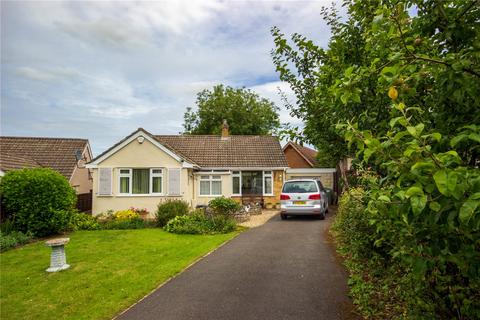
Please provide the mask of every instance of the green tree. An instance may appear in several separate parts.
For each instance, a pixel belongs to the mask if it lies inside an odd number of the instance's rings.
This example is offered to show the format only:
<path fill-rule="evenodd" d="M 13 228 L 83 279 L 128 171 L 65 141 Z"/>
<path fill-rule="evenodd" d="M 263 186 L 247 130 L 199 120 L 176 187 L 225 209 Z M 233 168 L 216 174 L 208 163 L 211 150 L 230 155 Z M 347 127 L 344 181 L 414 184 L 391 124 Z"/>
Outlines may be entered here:
<path fill-rule="evenodd" d="M 366 191 L 362 199 L 369 230 L 341 230 L 344 236 L 350 233 L 369 240 L 368 250 L 362 247 L 362 260 L 356 256 L 355 245 L 348 248 L 348 263 L 354 276 L 352 282 L 355 301 L 359 303 L 379 299 L 362 311 L 367 315 L 378 315 L 379 309 L 389 310 L 395 314 L 384 314 L 379 318 L 444 319 L 480 319 L 480 177 L 479 162 L 480 140 L 480 40 L 480 8 L 478 1 L 450 0 L 439 1 L 413 0 L 404 1 L 382 0 L 354 1 L 344 1 L 349 15 L 343 22 L 335 10 L 324 10 L 323 14 L 332 31 L 332 37 L 327 48 L 323 49 L 301 35 L 294 34 L 289 42 L 277 27 L 272 29 L 276 48 L 271 54 L 282 79 L 290 84 L 297 97 L 297 104 L 291 106 L 291 111 L 306 122 L 305 137 L 322 151 L 329 152 L 336 159 L 353 155 L 363 168 L 371 168 L 368 180 L 362 174 L 359 180 Z"/>
<path fill-rule="evenodd" d="M 219 134 L 221 131 L 223 120 L 227 120 L 231 134 L 244 135 L 263 135 L 276 133 L 280 125 L 278 111 L 278 107 L 271 101 L 262 97 L 250 90 L 244 88 L 236 89 L 228 86 L 218 85 L 211 90 L 206 89 L 198 93 L 196 102 L 198 109 L 195 111 L 188 107 L 184 115 L 184 131 L 188 134 Z"/>
<path fill-rule="evenodd" d="M 398 93 L 406 99 L 408 103 L 423 110 L 423 118 L 429 127 L 435 127 L 446 133 L 453 134 L 457 128 L 465 123 L 480 123 L 480 101 L 477 97 L 479 87 L 479 6 L 477 1 L 429 1 L 425 0 L 405 1 L 372 1 L 345 1 L 349 17 L 343 23 L 334 7 L 322 11 L 323 17 L 331 29 L 332 36 L 326 49 L 319 47 L 312 41 L 299 34 L 293 34 L 290 42 L 277 27 L 272 28 L 275 45 L 272 57 L 282 80 L 288 82 L 294 91 L 297 99 L 296 103 L 289 106 L 291 112 L 306 123 L 303 132 L 306 140 L 316 146 L 320 153 L 328 155 L 327 162 L 335 162 L 347 156 L 354 156 L 354 151 L 347 148 L 341 130 L 336 128 L 336 124 L 354 121 L 360 129 L 368 129 L 376 133 L 387 132 L 389 115 L 385 108 L 389 101 L 387 94 L 389 87 L 394 86 Z M 410 17 L 407 9 L 417 14 Z"/>

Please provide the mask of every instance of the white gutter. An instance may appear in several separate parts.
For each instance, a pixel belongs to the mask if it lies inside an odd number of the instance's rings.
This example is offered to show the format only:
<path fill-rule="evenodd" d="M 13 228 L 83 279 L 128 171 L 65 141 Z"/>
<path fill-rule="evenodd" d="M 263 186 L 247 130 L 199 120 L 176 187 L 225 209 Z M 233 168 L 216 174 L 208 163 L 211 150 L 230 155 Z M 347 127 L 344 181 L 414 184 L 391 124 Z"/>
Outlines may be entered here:
<path fill-rule="evenodd" d="M 201 170 L 221 170 L 240 171 L 249 171 L 247 170 L 254 171 L 265 171 L 280 170 L 284 170 L 289 168 L 287 167 L 227 167 L 229 168 L 223 167 L 201 167 Z"/>
<path fill-rule="evenodd" d="M 337 169 L 333 168 L 287 168 L 286 171 L 287 173 L 296 174 L 312 174 L 331 173 L 335 173 Z"/>

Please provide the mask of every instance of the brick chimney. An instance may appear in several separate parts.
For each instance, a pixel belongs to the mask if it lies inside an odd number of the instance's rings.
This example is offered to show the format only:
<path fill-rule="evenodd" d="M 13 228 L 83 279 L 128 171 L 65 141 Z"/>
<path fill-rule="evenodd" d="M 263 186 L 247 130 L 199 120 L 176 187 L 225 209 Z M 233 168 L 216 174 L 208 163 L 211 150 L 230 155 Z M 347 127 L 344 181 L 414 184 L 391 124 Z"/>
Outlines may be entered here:
<path fill-rule="evenodd" d="M 224 119 L 223 121 L 221 137 L 222 140 L 227 140 L 229 137 L 229 126 L 227 122 L 228 121 Z"/>

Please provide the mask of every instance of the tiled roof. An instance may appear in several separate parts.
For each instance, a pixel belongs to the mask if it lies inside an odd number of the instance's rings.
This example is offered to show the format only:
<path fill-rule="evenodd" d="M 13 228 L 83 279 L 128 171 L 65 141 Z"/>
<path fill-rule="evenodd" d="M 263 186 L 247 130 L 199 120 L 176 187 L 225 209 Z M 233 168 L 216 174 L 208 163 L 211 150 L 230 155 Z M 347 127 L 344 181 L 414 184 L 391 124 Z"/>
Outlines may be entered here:
<path fill-rule="evenodd" d="M 40 167 L 40 166 L 35 160 L 28 158 L 9 155 L 2 152 L 0 152 L 0 169 L 3 171 L 7 171 L 11 170 L 27 168 Z"/>
<path fill-rule="evenodd" d="M 318 165 L 317 156 L 318 152 L 312 149 L 293 142 L 289 142 L 307 161 L 311 163 L 314 168 Z"/>
<path fill-rule="evenodd" d="M 232 135 L 225 139 L 218 135 L 155 135 L 154 137 L 163 145 L 188 160 L 189 159 L 201 167 L 217 167 L 221 168 L 238 167 L 288 167 L 286 159 L 284 155 L 278 139 L 272 136 L 238 135 Z"/>
<path fill-rule="evenodd" d="M 76 165 L 76 159 L 75 154 L 76 150 L 84 150 L 88 143 L 87 139 L 59 138 L 20 137 L 5 137 L 0 137 L 0 169 L 6 171 L 19 168 L 26 167 L 38 166 L 51 168 L 59 172 L 69 180 Z"/>

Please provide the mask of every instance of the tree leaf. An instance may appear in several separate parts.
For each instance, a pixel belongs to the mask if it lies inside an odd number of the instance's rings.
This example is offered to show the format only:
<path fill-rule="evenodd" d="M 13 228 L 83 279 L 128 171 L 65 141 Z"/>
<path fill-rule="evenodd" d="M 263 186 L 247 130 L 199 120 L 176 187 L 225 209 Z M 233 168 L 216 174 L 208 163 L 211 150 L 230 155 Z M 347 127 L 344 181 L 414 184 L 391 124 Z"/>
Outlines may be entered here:
<path fill-rule="evenodd" d="M 415 137 L 417 136 L 417 132 L 415 127 L 411 126 L 407 126 L 407 128 L 406 128 L 409 133 L 413 136 Z"/>
<path fill-rule="evenodd" d="M 441 207 L 441 206 L 438 202 L 432 201 L 433 202 L 429 202 L 429 208 L 433 211 L 437 212 L 440 211 Z"/>
<path fill-rule="evenodd" d="M 442 135 L 440 133 L 436 132 L 435 132 L 431 134 L 431 137 L 437 141 L 437 142 L 441 140 Z"/>
<path fill-rule="evenodd" d="M 474 133 L 472 133 L 468 135 L 468 137 L 469 139 L 477 142 L 478 143 L 480 143 L 480 134 Z"/>
<path fill-rule="evenodd" d="M 423 210 L 425 208 L 427 201 L 427 196 L 425 195 L 416 195 L 411 197 L 410 196 L 410 201 L 413 213 L 416 215 L 420 214 Z"/>
<path fill-rule="evenodd" d="M 450 193 L 447 186 L 447 181 L 448 175 L 446 170 L 444 169 L 441 170 L 435 173 L 433 177 L 436 185 L 440 193 L 441 193 L 446 196 L 448 196 L 451 194 Z"/>
<path fill-rule="evenodd" d="M 423 132 L 424 128 L 425 127 L 423 123 L 419 123 L 419 124 L 415 126 L 415 130 L 417 135 L 419 135 Z"/>
<path fill-rule="evenodd" d="M 411 186 L 406 192 L 406 196 L 409 197 L 416 195 L 423 195 L 424 193 L 422 189 L 416 186 Z"/>
<path fill-rule="evenodd" d="M 382 195 L 378 197 L 378 200 L 381 201 L 387 202 L 391 202 L 390 198 L 389 197 L 385 195 Z"/>
<path fill-rule="evenodd" d="M 459 216 L 461 222 L 464 223 L 468 223 L 469 221 L 475 213 L 478 213 L 477 208 L 478 208 L 480 204 L 480 200 L 476 200 L 470 198 L 464 202 L 460 209 Z"/>
<path fill-rule="evenodd" d="M 456 136 L 450 140 L 450 145 L 453 147 L 459 143 L 461 141 L 467 138 L 467 135 L 465 134 L 461 134 Z"/>

